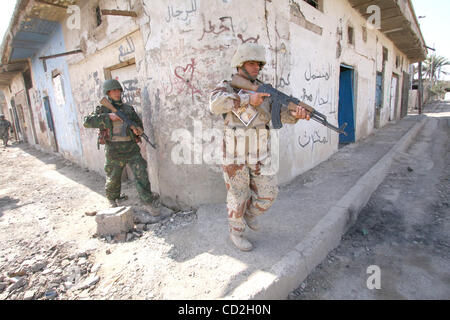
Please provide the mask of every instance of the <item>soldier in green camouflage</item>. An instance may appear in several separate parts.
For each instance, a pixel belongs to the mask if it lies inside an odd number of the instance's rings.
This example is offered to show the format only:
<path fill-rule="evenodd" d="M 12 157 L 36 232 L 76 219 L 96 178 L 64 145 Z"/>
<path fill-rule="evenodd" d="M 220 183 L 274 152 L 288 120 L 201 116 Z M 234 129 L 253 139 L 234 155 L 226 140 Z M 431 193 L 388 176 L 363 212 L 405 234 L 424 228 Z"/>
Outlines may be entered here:
<path fill-rule="evenodd" d="M 143 132 L 143 125 L 141 120 L 132 106 L 123 103 L 121 97 L 123 89 L 118 80 L 106 80 L 103 85 L 103 92 L 116 109 L 121 111 L 132 121 L 138 125 L 134 131 L 128 126 L 115 114 L 105 107 L 101 106 L 97 106 L 95 111 L 84 118 L 84 127 L 89 128 L 95 128 L 99 129 L 98 144 L 105 144 L 105 164 L 106 182 L 105 186 L 106 196 L 112 207 L 116 207 L 120 196 L 121 186 L 121 178 L 124 167 L 128 164 L 133 172 L 135 179 L 135 185 L 139 195 L 142 204 L 149 206 L 153 215 L 159 215 L 160 211 L 159 198 L 158 194 L 151 192 L 151 188 L 147 171 L 147 163 L 141 155 L 137 142 L 140 142 L 140 136 Z"/>
<path fill-rule="evenodd" d="M 9 146 L 7 145 L 9 137 L 9 130 L 11 126 L 11 123 L 7 120 L 6 120 L 4 115 L 2 114 L 0 114 L 0 137 L 3 141 L 4 147 L 5 147 Z"/>

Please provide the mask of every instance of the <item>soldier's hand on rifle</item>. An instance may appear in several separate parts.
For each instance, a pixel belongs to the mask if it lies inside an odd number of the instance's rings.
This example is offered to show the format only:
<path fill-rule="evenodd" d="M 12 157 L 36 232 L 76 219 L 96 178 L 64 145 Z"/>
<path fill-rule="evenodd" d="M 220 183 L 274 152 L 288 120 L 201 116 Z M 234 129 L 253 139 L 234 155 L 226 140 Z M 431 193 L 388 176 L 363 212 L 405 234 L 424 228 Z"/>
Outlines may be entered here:
<path fill-rule="evenodd" d="M 310 115 L 308 111 L 304 108 L 298 105 L 295 111 L 290 111 L 292 116 L 298 119 L 305 119 L 309 121 L 310 119 Z"/>
<path fill-rule="evenodd" d="M 263 102 L 265 97 L 269 97 L 271 95 L 267 93 L 259 93 L 258 92 L 250 94 L 250 97 L 249 104 L 253 106 L 260 106 Z"/>
<path fill-rule="evenodd" d="M 137 136 L 141 136 L 143 134 L 144 130 L 142 128 L 138 127 L 133 127 L 132 129 L 135 135 Z"/>
<path fill-rule="evenodd" d="M 114 113 L 109 113 L 109 117 L 111 120 L 112 121 L 122 121 L 122 119 Z"/>

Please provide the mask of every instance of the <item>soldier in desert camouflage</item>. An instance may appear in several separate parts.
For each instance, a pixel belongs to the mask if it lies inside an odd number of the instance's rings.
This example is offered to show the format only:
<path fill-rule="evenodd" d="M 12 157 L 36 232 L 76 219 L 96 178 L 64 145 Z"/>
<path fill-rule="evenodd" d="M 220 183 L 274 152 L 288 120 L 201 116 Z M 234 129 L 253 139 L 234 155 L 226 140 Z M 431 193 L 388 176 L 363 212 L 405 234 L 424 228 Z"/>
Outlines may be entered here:
<path fill-rule="evenodd" d="M 223 172 L 227 193 L 227 206 L 230 237 L 234 245 L 242 251 L 252 251 L 253 245 L 244 236 L 246 225 L 254 231 L 258 231 L 260 227 L 256 217 L 262 214 L 270 208 L 277 197 L 278 189 L 276 175 L 263 173 L 264 169 L 270 162 L 270 143 L 271 99 L 269 94 L 242 91 L 231 86 L 231 81 L 223 80 L 210 94 L 210 111 L 214 114 L 224 116 L 224 155 Z M 231 67 L 236 68 L 239 75 L 257 85 L 261 83 L 256 79 L 259 73 L 266 63 L 264 46 L 252 43 L 245 43 L 238 48 L 232 59 Z M 310 120 L 310 116 L 304 108 L 297 106 L 296 111 L 282 110 L 281 119 L 283 123 L 294 124 L 300 119 Z M 249 111 L 253 110 L 247 118 L 239 117 L 243 112 L 243 108 L 248 108 Z M 245 148 L 239 148 L 238 140 L 244 141 Z M 253 113 L 258 113 L 251 122 L 247 123 Z M 256 139 L 246 138 L 247 137 L 257 137 Z"/>

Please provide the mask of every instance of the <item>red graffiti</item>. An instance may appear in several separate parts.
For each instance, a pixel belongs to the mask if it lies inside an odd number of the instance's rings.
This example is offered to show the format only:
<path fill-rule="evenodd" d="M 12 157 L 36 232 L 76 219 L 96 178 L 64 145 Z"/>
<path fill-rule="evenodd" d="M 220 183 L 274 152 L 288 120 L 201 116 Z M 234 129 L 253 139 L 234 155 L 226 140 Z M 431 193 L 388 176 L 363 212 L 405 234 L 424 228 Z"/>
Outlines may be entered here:
<path fill-rule="evenodd" d="M 258 34 L 256 38 L 252 37 L 249 38 L 245 40 L 244 39 L 242 34 L 238 34 L 237 36 L 242 42 L 243 43 L 249 42 L 252 43 L 258 43 L 258 41 L 260 37 Z"/>
<path fill-rule="evenodd" d="M 190 65 L 189 63 L 186 67 L 179 66 L 175 68 L 174 72 L 175 76 L 179 79 L 186 85 L 188 92 L 191 91 L 192 99 L 193 103 L 194 101 L 194 94 L 198 94 L 202 95 L 202 92 L 193 85 L 193 81 L 195 69 L 195 59 L 193 58 L 192 57 Z M 179 95 L 183 90 L 183 88 L 181 88 L 178 92 Z"/>

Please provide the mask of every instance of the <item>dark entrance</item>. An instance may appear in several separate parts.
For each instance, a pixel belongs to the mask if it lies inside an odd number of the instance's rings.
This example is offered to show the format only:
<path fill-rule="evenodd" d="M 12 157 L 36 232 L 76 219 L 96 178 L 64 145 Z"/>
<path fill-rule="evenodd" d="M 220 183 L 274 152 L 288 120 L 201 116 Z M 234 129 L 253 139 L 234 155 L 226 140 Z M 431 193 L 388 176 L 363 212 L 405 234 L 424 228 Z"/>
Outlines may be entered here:
<path fill-rule="evenodd" d="M 347 123 L 347 126 L 345 130 L 347 137 L 343 134 L 339 134 L 339 144 L 346 144 L 355 142 L 355 123 L 354 100 L 354 72 L 353 68 L 347 66 L 341 65 L 340 70 L 339 96 L 338 115 L 339 128 L 345 123 Z"/>
<path fill-rule="evenodd" d="M 50 104 L 49 97 L 45 96 L 43 99 L 46 116 L 47 120 L 47 124 L 50 131 L 50 135 L 51 135 L 53 139 L 51 141 L 54 151 L 54 152 L 58 152 L 58 144 L 57 142 L 55 128 L 51 109 Z"/>

